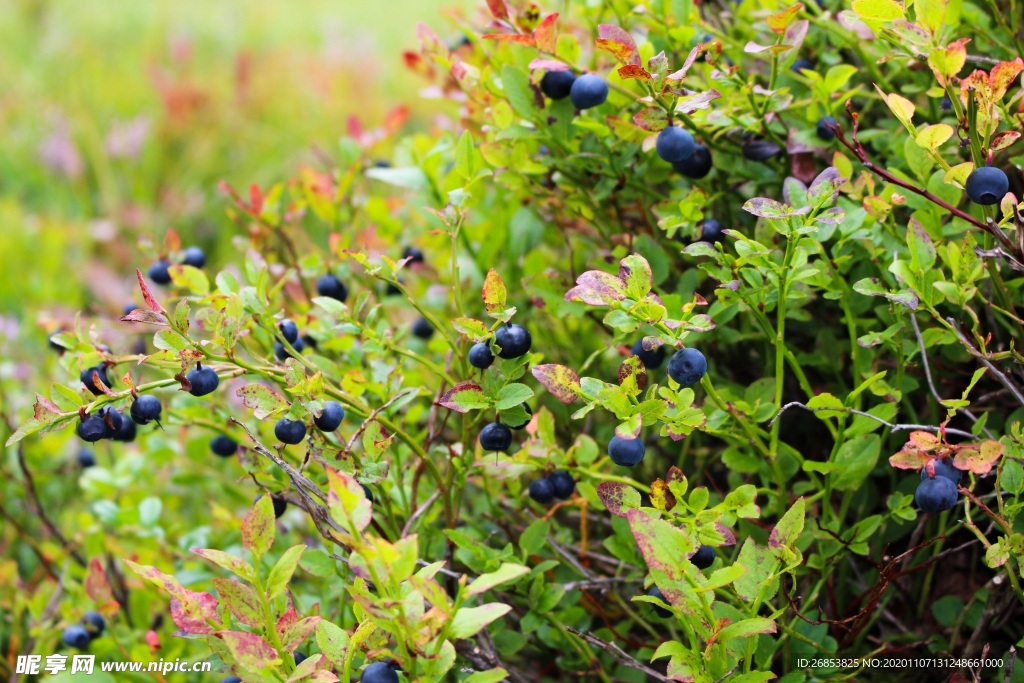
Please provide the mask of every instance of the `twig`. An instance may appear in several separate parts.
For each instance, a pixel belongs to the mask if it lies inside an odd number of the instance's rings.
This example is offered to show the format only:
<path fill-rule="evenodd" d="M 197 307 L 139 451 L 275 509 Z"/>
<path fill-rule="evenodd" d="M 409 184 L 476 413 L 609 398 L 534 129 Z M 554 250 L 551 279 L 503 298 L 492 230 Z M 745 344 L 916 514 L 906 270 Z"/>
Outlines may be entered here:
<path fill-rule="evenodd" d="M 818 412 L 827 411 L 847 413 L 864 417 L 874 420 L 887 427 L 893 432 L 912 430 L 926 431 L 936 433 L 943 432 L 972 439 L 976 436 L 970 432 L 949 428 L 942 428 L 929 425 L 911 424 L 894 424 L 869 413 L 846 407 L 840 408 L 829 407 L 811 408 L 800 402 L 791 402 L 782 406 L 777 415 L 769 422 L 770 427 L 784 412 L 790 408 L 798 407 L 810 412 Z"/>
<path fill-rule="evenodd" d="M 967 348 L 968 352 L 982 363 L 1009 392 L 1013 394 L 1020 404 L 1024 407 L 1024 396 L 1018 388 L 1010 381 L 1008 377 L 994 366 L 985 355 L 978 350 L 963 333 L 958 323 L 952 318 L 946 318 L 947 322 L 953 327 L 954 331 L 963 345 Z"/>
<path fill-rule="evenodd" d="M 57 527 L 47 515 L 44 507 L 41 503 L 37 493 L 32 475 L 25 460 L 23 447 L 19 444 L 17 451 L 19 466 L 25 478 L 26 491 L 40 520 L 52 535 L 60 541 L 63 546 L 67 548 L 73 559 L 82 567 L 87 567 L 88 563 L 82 554 L 73 547 L 71 543 Z"/>
<path fill-rule="evenodd" d="M 356 441 L 376 417 L 400 399 L 405 397 L 412 393 L 418 393 L 419 389 L 411 389 L 399 393 L 384 404 L 372 411 L 363 421 L 347 442 L 345 449 L 346 454 L 350 453 Z"/>
<path fill-rule="evenodd" d="M 581 638 L 587 642 L 603 650 L 619 663 L 642 672 L 654 680 L 671 683 L 671 679 L 643 664 L 624 651 L 616 644 L 606 642 L 592 634 L 578 631 L 566 625 L 565 630 Z"/>
<path fill-rule="evenodd" d="M 414 521 L 429 508 L 440 495 L 440 491 L 438 490 L 433 493 L 410 517 L 407 521 L 402 530 L 401 535 L 404 538 L 409 532 Z"/>

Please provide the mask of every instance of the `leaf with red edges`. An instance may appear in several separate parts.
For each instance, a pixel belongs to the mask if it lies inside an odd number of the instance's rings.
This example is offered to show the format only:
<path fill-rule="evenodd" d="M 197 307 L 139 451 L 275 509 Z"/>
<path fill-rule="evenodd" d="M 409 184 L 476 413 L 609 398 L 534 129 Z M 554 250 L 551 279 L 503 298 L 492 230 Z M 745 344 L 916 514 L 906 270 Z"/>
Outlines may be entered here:
<path fill-rule="evenodd" d="M 616 59 L 625 64 L 641 66 L 641 58 L 635 42 L 631 35 L 626 31 L 618 26 L 607 24 L 599 24 L 598 29 L 598 38 L 595 46 L 612 54 Z"/>
<path fill-rule="evenodd" d="M 557 32 L 555 26 L 559 13 L 555 11 L 543 19 L 533 31 L 533 37 L 538 49 L 553 54 L 556 50 Z"/>

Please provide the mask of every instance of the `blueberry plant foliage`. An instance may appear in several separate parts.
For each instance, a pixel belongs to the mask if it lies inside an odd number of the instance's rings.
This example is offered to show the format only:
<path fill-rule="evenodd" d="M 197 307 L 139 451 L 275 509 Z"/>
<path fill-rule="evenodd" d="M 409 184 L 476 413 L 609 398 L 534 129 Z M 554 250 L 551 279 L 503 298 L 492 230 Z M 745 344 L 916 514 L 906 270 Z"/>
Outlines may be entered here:
<path fill-rule="evenodd" d="M 1022 171 L 1024 16 L 1017 0 L 825 0 L 803 4 L 674 0 L 535 2 L 488 0 L 477 15 L 455 22 L 465 38 L 450 45 L 425 25 L 404 60 L 448 110 L 432 131 L 400 135 L 392 128 L 342 139 L 327 170 L 302 169 L 294 178 L 244 192 L 222 185 L 236 252 L 205 259 L 169 229 L 138 252 L 138 303 L 113 321 L 87 315 L 49 338 L 61 355 L 52 383 L 8 430 L 4 497 L 26 503 L 4 513 L 25 546 L 0 566 L 4 581 L 27 589 L 0 595 L 9 652 L 26 638 L 54 650 L 62 630 L 96 609 L 110 624 L 84 645 L 102 657 L 207 659 L 244 681 L 375 680 L 384 670 L 405 681 L 658 680 L 696 683 L 829 680 L 856 672 L 800 668 L 798 658 L 847 654 L 960 655 L 971 681 L 1012 673 L 1024 597 L 1024 354 L 1024 175 Z M 81 458 L 80 483 L 66 472 L 33 478 L 51 444 L 78 441 L 73 432 L 110 456 Z M 529 487 L 557 471 L 568 472 L 576 487 L 552 503 L 552 487 Z"/>

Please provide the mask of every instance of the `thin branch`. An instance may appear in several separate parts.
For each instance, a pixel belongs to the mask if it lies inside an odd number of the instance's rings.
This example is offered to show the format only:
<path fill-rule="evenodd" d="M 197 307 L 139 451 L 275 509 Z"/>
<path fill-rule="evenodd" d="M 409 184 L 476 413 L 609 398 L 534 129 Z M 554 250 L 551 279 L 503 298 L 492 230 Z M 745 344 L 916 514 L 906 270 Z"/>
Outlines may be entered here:
<path fill-rule="evenodd" d="M 958 323 L 952 318 L 947 318 L 947 322 L 950 323 L 959 339 L 971 355 L 978 359 L 995 377 L 1017 400 L 1024 407 L 1024 395 L 1009 379 L 1006 375 L 995 367 L 990 361 L 987 356 L 978 350 L 963 333 Z"/>
<path fill-rule="evenodd" d="M 614 660 L 624 665 L 642 672 L 652 679 L 665 682 L 671 683 L 671 679 L 643 664 L 621 649 L 617 644 L 604 641 L 590 633 L 582 632 L 566 626 L 565 630 L 581 638 L 585 641 L 608 653 Z"/>
<path fill-rule="evenodd" d="M 25 479 L 26 491 L 40 520 L 50 533 L 67 549 L 74 560 L 83 568 L 88 564 L 85 558 L 64 535 L 48 516 L 38 496 L 32 475 L 25 460 L 23 447 L 19 444 L 17 451 L 18 462 Z"/>
<path fill-rule="evenodd" d="M 410 394 L 415 394 L 419 393 L 419 389 L 411 389 L 399 393 L 384 404 L 372 411 L 363 421 L 347 442 L 345 449 L 346 454 L 350 453 L 355 443 L 359 437 L 367 428 L 372 421 L 380 414 L 396 402 Z"/>
<path fill-rule="evenodd" d="M 956 429 L 936 427 L 931 425 L 892 423 L 869 413 L 850 408 L 837 408 L 831 407 L 811 408 L 801 402 L 791 402 L 782 406 L 778 413 L 770 422 L 770 427 L 787 409 L 797 407 L 812 412 L 821 412 L 825 411 L 840 412 L 861 416 L 874 420 L 887 427 L 893 432 L 912 430 L 926 431 L 934 433 L 944 432 L 950 434 L 972 439 L 977 438 L 972 433 Z"/>

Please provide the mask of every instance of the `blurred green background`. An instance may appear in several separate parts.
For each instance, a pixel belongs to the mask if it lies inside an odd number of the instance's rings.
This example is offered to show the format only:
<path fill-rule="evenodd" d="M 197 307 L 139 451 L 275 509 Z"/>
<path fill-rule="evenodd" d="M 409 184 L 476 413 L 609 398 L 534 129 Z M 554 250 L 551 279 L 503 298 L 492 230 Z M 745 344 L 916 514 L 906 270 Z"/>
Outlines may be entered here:
<path fill-rule="evenodd" d="M 427 82 L 405 68 L 402 52 L 417 49 L 416 24 L 422 21 L 452 43 L 459 38 L 458 21 L 471 17 L 472 0 L 390 0 L 385 5 L 347 0 L 144 0 L 9 0 L 0 14 L 0 129 L 4 149 L 0 156 L 0 315 L 34 328 L 37 338 L 81 308 L 117 311 L 132 294 L 130 276 L 136 266 L 146 269 L 148 257 L 137 245 L 160 240 L 168 227 L 215 253 L 230 249 L 230 227 L 223 214 L 227 203 L 216 184 L 222 179 L 240 188 L 284 180 L 306 165 L 325 169 L 354 115 L 363 129 L 377 129 L 395 107 L 412 104 L 405 130 L 430 126 L 431 105 L 420 95 Z"/>

